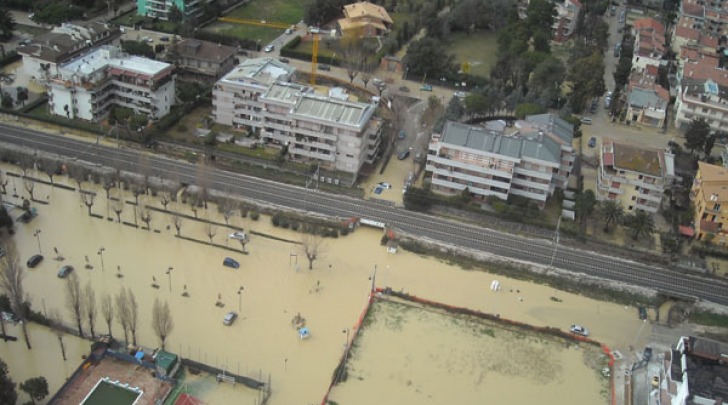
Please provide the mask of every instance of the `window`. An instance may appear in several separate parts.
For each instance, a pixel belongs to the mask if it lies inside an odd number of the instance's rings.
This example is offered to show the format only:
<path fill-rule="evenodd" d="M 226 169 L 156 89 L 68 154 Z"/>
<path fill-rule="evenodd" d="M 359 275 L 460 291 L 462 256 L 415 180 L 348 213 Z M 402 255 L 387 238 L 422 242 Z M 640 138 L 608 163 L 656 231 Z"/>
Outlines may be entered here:
<path fill-rule="evenodd" d="M 635 201 L 637 197 L 636 196 L 632 196 L 631 200 L 634 201 Z"/>
<path fill-rule="evenodd" d="M 721 204 L 716 204 L 713 206 L 713 210 L 716 211 L 720 211 L 721 208 Z"/>

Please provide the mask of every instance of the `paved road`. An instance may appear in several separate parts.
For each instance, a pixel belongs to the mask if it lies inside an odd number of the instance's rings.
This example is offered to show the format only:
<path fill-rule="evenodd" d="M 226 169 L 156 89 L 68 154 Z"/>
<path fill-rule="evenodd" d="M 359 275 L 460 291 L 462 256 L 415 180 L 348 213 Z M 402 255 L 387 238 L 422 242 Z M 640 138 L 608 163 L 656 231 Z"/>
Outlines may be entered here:
<path fill-rule="evenodd" d="M 592 252 L 561 246 L 556 251 L 550 241 L 526 238 L 493 230 L 450 221 L 370 201 L 355 199 L 344 196 L 310 191 L 304 188 L 277 183 L 226 171 L 218 170 L 212 174 L 210 187 L 260 201 L 344 218 L 353 217 L 363 217 L 382 222 L 411 234 L 458 246 L 480 250 L 515 259 L 546 265 L 552 262 L 554 267 L 686 295 L 694 296 L 719 304 L 728 305 L 728 283 L 722 280 L 704 278 L 693 275 L 633 262 Z M 140 151 L 112 148 L 0 123 L 0 142 L 22 145 L 34 150 L 55 153 L 59 155 L 129 171 L 135 171 Z M 154 175 L 166 178 L 178 178 L 183 182 L 194 183 L 196 170 L 195 165 L 159 156 L 153 155 L 148 158 Z"/>

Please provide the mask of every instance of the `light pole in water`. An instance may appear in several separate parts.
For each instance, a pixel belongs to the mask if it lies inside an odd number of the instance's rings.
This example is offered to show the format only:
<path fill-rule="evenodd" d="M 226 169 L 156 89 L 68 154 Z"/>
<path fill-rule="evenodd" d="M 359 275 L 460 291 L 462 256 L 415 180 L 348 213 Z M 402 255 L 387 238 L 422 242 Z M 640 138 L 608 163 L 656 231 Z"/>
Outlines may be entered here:
<path fill-rule="evenodd" d="M 171 293 L 172 289 L 172 275 L 173 267 L 170 266 L 167 270 L 166 273 L 168 275 L 169 285 L 169 290 Z"/>
<path fill-rule="evenodd" d="M 100 256 L 102 271 L 103 273 L 104 269 L 103 253 L 105 250 L 105 248 L 104 247 L 101 247 L 98 252 L 99 257 Z"/>
<path fill-rule="evenodd" d="M 42 254 L 41 243 L 40 238 L 40 234 L 43 232 L 39 229 L 37 229 L 33 234 L 33 236 L 37 238 L 38 246 L 39 250 L 39 254 Z"/>
<path fill-rule="evenodd" d="M 239 299 L 239 314 L 241 311 L 241 302 L 242 292 L 244 289 L 244 287 L 242 286 L 240 286 L 237 292 Z"/>

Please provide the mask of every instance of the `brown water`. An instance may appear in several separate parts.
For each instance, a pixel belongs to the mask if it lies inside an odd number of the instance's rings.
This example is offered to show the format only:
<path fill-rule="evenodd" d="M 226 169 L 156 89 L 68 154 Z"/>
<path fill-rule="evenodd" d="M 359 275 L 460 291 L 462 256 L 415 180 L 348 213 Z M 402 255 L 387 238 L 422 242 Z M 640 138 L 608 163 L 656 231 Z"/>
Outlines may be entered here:
<path fill-rule="evenodd" d="M 156 347 L 157 340 L 150 327 L 152 306 L 155 298 L 168 301 L 172 308 L 175 326 L 167 342 L 167 349 L 193 359 L 266 381 L 271 377 L 273 392 L 270 404 L 313 403 L 321 401 L 344 344 L 343 330 L 352 327 L 365 303 L 371 273 L 377 265 L 377 284 L 447 303 L 500 314 L 505 317 L 539 325 L 547 325 L 565 329 L 572 323 L 581 323 L 589 328 L 595 338 L 617 348 L 626 347 L 633 342 L 640 324 L 635 309 L 596 301 L 541 286 L 474 271 L 464 271 L 436 260 L 404 252 L 389 254 L 379 244 L 382 231 L 362 228 L 351 235 L 329 241 L 310 272 L 299 246 L 253 235 L 246 255 L 175 238 L 171 219 L 159 213 L 153 213 L 152 226 L 158 233 L 88 216 L 86 207 L 81 205 L 78 193 L 38 184 L 35 195 L 50 200 L 50 205 L 35 204 L 40 215 L 30 224 L 17 224 L 16 240 L 23 260 L 38 251 L 38 240 L 32 233 L 39 228 L 42 252 L 47 258 L 38 268 L 29 270 L 26 285 L 35 309 L 41 310 L 43 298 L 47 307 L 60 307 L 68 324 L 73 320 L 64 305 L 63 282 L 55 276 L 61 264 L 73 264 L 83 284 L 92 283 L 99 296 L 105 293 L 116 294 L 122 286 L 135 291 L 140 313 L 138 340 L 141 345 Z M 249 229 L 293 240 L 300 238 L 295 232 L 271 227 L 269 219 L 257 221 L 237 217 L 231 219 L 233 227 Z M 312 334 L 311 339 L 300 341 L 290 321 L 298 312 L 305 318 Z M 181 235 L 208 241 L 203 225 L 185 219 Z M 105 194 L 101 189 L 92 212 L 106 215 Z M 223 316 L 229 310 L 240 311 L 240 318 L 231 326 L 222 325 Z M 242 268 L 235 270 L 223 267 L 221 262 L 226 255 L 239 260 Z M 225 245 L 230 229 L 218 227 L 214 242 Z M 122 221 L 134 222 L 134 209 L 126 205 Z M 224 222 L 213 207 L 199 214 Z M 493 279 L 501 281 L 502 291 L 495 293 L 488 289 Z M 53 260 L 55 246 L 66 259 L 63 263 Z M 89 258 L 94 270 L 84 270 L 85 256 Z M 114 336 L 123 336 L 121 329 L 114 323 Z M 385 347 L 384 352 L 397 353 L 398 347 Z M 183 285 L 187 286 L 190 297 L 182 297 Z M 219 293 L 225 308 L 216 307 Z M 186 206 L 171 207 L 191 214 Z M 239 248 L 238 241 L 229 240 L 229 246 Z M 556 294 L 563 302 L 554 302 L 549 298 Z M 102 271 L 99 249 L 104 246 Z M 96 330 L 105 332 L 105 326 L 98 323 Z M 154 276 L 160 288 L 151 288 Z M 148 202 L 162 207 L 155 198 Z M 170 278 L 165 272 L 173 267 Z M 117 278 L 118 268 L 123 278 Z"/>

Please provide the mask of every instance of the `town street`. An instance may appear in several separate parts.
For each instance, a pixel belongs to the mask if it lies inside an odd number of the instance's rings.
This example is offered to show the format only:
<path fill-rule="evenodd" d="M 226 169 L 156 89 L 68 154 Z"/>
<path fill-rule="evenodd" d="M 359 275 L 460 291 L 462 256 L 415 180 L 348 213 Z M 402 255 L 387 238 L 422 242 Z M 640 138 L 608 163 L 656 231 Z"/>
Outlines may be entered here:
<path fill-rule="evenodd" d="M 509 258 L 567 270 L 678 294 L 692 296 L 723 305 L 728 305 L 728 283 L 722 280 L 702 277 L 673 270 L 634 262 L 593 252 L 561 246 L 557 250 L 551 240 L 532 239 L 435 217 L 380 203 L 314 191 L 217 169 L 210 177 L 210 188 L 271 204 L 343 218 L 360 217 L 382 222 L 406 233 L 456 246 L 478 250 Z M 84 161 L 132 172 L 136 171 L 139 151 L 113 148 L 0 123 L 0 142 L 25 146 L 33 151 L 54 153 L 75 160 Z M 177 178 L 182 182 L 194 184 L 197 170 L 196 165 L 151 154 L 148 159 L 152 175 L 168 179 Z"/>

